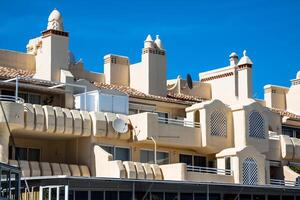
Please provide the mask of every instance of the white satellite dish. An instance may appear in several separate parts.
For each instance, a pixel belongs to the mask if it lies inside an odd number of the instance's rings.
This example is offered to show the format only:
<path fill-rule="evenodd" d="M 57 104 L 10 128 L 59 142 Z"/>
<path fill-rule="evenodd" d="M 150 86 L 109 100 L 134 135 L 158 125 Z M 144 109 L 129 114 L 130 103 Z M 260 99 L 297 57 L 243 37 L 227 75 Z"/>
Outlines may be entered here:
<path fill-rule="evenodd" d="M 128 124 L 122 119 L 120 118 L 115 119 L 112 123 L 112 126 L 116 132 L 120 133 L 124 133 L 128 132 Z"/>

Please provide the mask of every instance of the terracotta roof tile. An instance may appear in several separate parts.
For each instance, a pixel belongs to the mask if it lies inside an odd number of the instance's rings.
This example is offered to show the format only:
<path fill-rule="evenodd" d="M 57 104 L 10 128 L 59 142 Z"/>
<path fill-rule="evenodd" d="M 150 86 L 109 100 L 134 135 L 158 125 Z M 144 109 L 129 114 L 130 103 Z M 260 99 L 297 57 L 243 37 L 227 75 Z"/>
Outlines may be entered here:
<path fill-rule="evenodd" d="M 33 77 L 35 73 L 35 72 L 27 70 L 13 68 L 11 67 L 6 67 L 0 66 L 0 79 L 9 79 L 14 78 L 17 76 L 21 77 L 20 78 L 20 82 L 24 83 L 28 83 L 37 85 L 46 86 L 52 86 L 57 84 L 59 84 L 51 81 L 50 81 L 38 79 L 34 79 Z"/>
<path fill-rule="evenodd" d="M 202 99 L 187 95 L 169 93 L 166 97 L 153 95 L 146 94 L 135 89 L 131 88 L 127 86 L 115 85 L 108 84 L 96 82 L 94 82 L 94 85 L 99 88 L 102 89 L 114 89 L 121 92 L 125 93 L 131 97 L 148 99 L 151 100 L 155 100 L 165 102 L 174 103 L 185 104 L 189 105 L 203 101 Z"/>
<path fill-rule="evenodd" d="M 300 115 L 295 114 L 285 110 L 274 108 L 270 108 L 271 111 L 279 114 L 283 117 L 287 117 L 295 119 L 300 119 Z"/>
<path fill-rule="evenodd" d="M 33 77 L 34 74 L 35 73 L 27 70 L 19 69 L 8 67 L 6 67 L 0 66 L 0 78 L 6 79 L 13 78 L 17 76 L 23 77 L 25 78 L 29 78 Z"/>

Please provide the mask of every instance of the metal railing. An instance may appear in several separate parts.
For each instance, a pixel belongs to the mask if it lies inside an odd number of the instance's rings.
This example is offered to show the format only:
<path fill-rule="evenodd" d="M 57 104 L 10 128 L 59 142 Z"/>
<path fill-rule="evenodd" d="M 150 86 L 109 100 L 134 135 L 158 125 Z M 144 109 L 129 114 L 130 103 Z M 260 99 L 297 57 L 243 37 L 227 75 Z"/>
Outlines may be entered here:
<path fill-rule="evenodd" d="M 300 187 L 300 183 L 295 181 L 280 180 L 278 179 L 270 179 L 270 183 L 271 185 L 286 186 L 293 186 Z"/>
<path fill-rule="evenodd" d="M 182 120 L 170 118 L 160 117 L 158 117 L 158 122 L 160 123 L 171 124 L 181 126 L 192 127 L 196 128 L 200 128 L 200 123 L 198 122 L 194 122 Z"/>
<path fill-rule="evenodd" d="M 7 95 L 0 95 L 0 101 L 6 101 L 20 103 L 24 103 L 25 102 L 24 99 L 23 99 L 19 97 Z"/>
<path fill-rule="evenodd" d="M 233 175 L 233 171 L 228 169 L 224 169 L 212 168 L 206 167 L 194 166 L 188 165 L 187 167 L 187 171 L 190 172 L 208 173 L 215 174 L 230 175 L 230 176 Z"/>

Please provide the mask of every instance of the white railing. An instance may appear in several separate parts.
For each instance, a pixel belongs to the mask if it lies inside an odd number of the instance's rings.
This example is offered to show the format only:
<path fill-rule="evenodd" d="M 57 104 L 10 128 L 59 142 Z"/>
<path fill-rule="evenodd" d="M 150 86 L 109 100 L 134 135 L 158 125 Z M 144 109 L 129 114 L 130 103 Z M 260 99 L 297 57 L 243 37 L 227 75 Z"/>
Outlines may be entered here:
<path fill-rule="evenodd" d="M 222 169 L 214 168 L 204 167 L 194 166 L 188 165 L 187 167 L 187 171 L 190 172 L 208 173 L 215 174 L 229 175 L 233 175 L 233 171 L 228 169 Z"/>
<path fill-rule="evenodd" d="M 158 117 L 158 122 L 160 123 L 171 124 L 176 125 L 189 127 L 200 128 L 200 123 L 198 122 L 194 122 L 182 120 L 170 118 Z"/>
<path fill-rule="evenodd" d="M 300 183 L 295 181 L 280 180 L 278 179 L 270 179 L 270 184 L 272 185 L 287 186 L 293 186 L 300 187 Z"/>
<path fill-rule="evenodd" d="M 23 99 L 19 97 L 7 95 L 0 95 L 0 101 L 6 101 L 20 103 L 24 103 L 25 102 L 24 99 Z"/>

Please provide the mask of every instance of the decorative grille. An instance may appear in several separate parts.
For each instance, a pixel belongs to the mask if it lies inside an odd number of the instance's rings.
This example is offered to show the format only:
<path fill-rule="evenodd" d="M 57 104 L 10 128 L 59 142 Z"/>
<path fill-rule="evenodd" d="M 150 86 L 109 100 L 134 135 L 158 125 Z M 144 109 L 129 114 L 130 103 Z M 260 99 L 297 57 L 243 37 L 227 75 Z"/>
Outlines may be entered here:
<path fill-rule="evenodd" d="M 249 136 L 253 137 L 260 138 L 264 139 L 265 137 L 265 128 L 264 123 L 265 123 L 262 115 L 257 111 L 252 111 L 249 116 Z"/>
<path fill-rule="evenodd" d="M 252 185 L 257 185 L 258 183 L 258 169 L 256 161 L 252 158 L 246 158 L 243 163 L 243 184 Z"/>
<path fill-rule="evenodd" d="M 211 135 L 220 136 L 226 136 L 227 134 L 227 121 L 226 116 L 223 111 L 218 110 L 214 110 L 216 111 L 213 111 L 210 117 L 210 123 Z"/>

